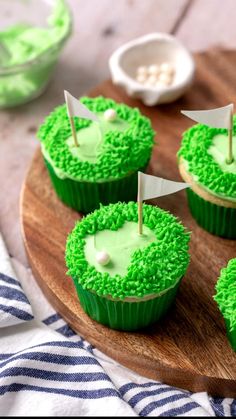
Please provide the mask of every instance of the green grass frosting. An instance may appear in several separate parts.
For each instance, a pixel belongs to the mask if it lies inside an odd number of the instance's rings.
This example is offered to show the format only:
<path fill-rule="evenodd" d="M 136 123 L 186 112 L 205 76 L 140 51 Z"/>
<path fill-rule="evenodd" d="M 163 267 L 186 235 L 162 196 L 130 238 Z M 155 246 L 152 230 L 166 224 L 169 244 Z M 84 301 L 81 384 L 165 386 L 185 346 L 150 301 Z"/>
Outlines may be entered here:
<path fill-rule="evenodd" d="M 150 159 L 154 141 L 154 133 L 149 119 L 141 115 L 140 111 L 136 108 L 131 108 L 124 104 L 117 104 L 114 100 L 101 97 L 94 98 L 84 97 L 80 99 L 82 103 L 95 113 L 103 112 L 112 107 L 117 113 L 118 117 L 129 123 L 128 127 L 124 132 L 112 131 L 107 132 L 104 137 L 103 144 L 96 163 L 92 163 L 87 161 L 81 161 L 71 154 L 65 141 L 71 136 L 71 128 L 67 114 L 66 105 L 59 106 L 48 116 L 38 132 L 38 136 L 55 167 L 76 180 L 94 181 L 116 179 L 123 177 L 132 172 L 145 166 Z M 77 131 L 90 125 L 92 121 L 75 117 L 75 126 Z"/>
<path fill-rule="evenodd" d="M 236 258 L 230 260 L 226 268 L 222 269 L 218 280 L 216 285 L 216 289 L 217 293 L 214 298 L 217 303 L 222 314 L 225 319 L 229 321 L 230 325 L 230 331 L 236 330 Z"/>
<path fill-rule="evenodd" d="M 227 135 L 227 130 L 225 129 L 212 128 L 198 123 L 186 131 L 183 135 L 181 147 L 178 153 L 178 157 L 182 157 L 188 164 L 187 170 L 199 184 L 208 189 L 217 195 L 234 199 L 236 199 L 236 174 L 222 170 L 220 166 L 215 162 L 213 158 L 208 152 L 208 150 L 212 144 L 214 136 L 221 134 Z M 233 135 L 236 135 L 236 116 L 234 114 Z"/>
<path fill-rule="evenodd" d="M 105 229 L 116 231 L 127 221 L 138 222 L 138 216 L 137 203 L 129 202 L 128 204 L 118 203 L 102 207 L 78 222 L 68 237 L 66 247 L 66 264 L 68 268 L 68 274 L 84 288 L 95 292 L 100 296 L 109 296 L 122 299 L 126 297 L 142 297 L 149 294 L 158 293 L 175 285 L 176 281 L 183 276 L 187 268 L 189 261 L 188 245 L 189 243 L 189 234 L 181 223 L 171 214 L 157 207 L 143 204 L 143 223 L 152 230 L 156 236 L 156 240 L 144 248 L 136 250 L 132 256 L 125 276 L 116 275 L 112 277 L 106 272 L 98 272 L 93 266 L 89 265 L 85 257 L 85 239 L 87 235 L 92 234 Z"/>

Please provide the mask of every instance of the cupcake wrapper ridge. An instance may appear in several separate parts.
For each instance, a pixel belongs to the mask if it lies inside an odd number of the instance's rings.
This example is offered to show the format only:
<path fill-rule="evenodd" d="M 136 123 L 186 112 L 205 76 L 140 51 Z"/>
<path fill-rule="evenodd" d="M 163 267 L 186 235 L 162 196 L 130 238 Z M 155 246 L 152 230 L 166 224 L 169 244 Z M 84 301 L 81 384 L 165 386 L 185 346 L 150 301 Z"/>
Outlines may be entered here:
<path fill-rule="evenodd" d="M 58 196 L 65 204 L 79 212 L 85 213 L 89 213 L 100 207 L 100 203 L 104 205 L 111 203 L 121 202 L 136 201 L 137 197 L 137 188 L 138 178 L 137 171 L 127 176 L 120 179 L 98 183 L 99 182 L 89 182 L 77 181 L 69 178 L 63 179 L 58 178 L 50 163 L 46 160 L 44 160 L 50 176 L 54 188 Z M 145 171 L 146 166 L 137 170 Z"/>
<path fill-rule="evenodd" d="M 181 280 L 178 281 L 174 287 L 169 289 L 161 295 L 149 300 L 142 300 L 139 302 L 132 302 L 115 300 L 111 300 L 105 297 L 101 297 L 94 293 L 84 289 L 75 279 L 74 282 L 81 305 L 86 313 L 94 320 L 113 329 L 125 331 L 134 331 L 145 327 L 153 323 L 157 322 L 160 318 L 164 316 L 174 301 Z"/>
<path fill-rule="evenodd" d="M 194 217 L 199 225 L 206 230 L 211 233 L 218 236 L 230 239 L 236 239 L 236 208 L 231 208 L 220 206 L 205 200 L 198 195 L 189 188 L 186 192 L 187 192 L 189 207 L 193 217 Z"/>

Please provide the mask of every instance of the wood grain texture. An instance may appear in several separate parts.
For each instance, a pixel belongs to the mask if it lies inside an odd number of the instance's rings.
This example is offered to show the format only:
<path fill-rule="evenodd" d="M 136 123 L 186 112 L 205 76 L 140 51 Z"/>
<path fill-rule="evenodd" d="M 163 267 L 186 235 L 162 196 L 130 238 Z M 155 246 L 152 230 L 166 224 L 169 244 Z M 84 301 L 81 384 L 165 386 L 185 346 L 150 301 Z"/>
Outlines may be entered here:
<path fill-rule="evenodd" d="M 66 237 L 79 217 L 77 213 L 63 205 L 57 198 L 52 188 L 39 149 L 35 155 L 24 184 L 21 199 L 21 216 L 24 239 L 27 252 L 34 274 L 41 288 L 54 307 L 76 331 L 105 353 L 126 366 L 150 378 L 164 381 L 165 383 L 195 391 L 205 390 L 214 395 L 236 397 L 236 355 L 229 346 L 225 333 L 224 322 L 213 299 L 215 283 L 221 268 L 228 260 L 236 255 L 236 242 L 215 237 L 198 227 L 189 212 L 183 190 L 179 194 L 160 198 L 152 202 L 170 211 L 181 219 L 188 229 L 192 230 L 191 245 L 191 263 L 186 276 L 183 281 L 175 304 L 165 319 L 158 324 L 137 333 L 127 333 L 111 330 L 93 321 L 83 312 L 78 301 L 72 280 L 66 276 L 64 253 Z M 231 101 L 236 102 L 235 89 L 231 88 L 235 82 L 234 71 L 236 64 L 236 53 L 214 53 L 196 55 L 197 73 L 195 84 L 185 97 L 174 104 L 148 108 L 138 102 L 127 97 L 120 88 L 115 88 L 109 80 L 92 91 L 91 96 L 102 94 L 133 106 L 138 106 L 143 113 L 152 119 L 153 126 L 157 133 L 156 137 L 158 144 L 155 148 L 151 163 L 152 171 L 157 175 L 174 180 L 180 180 L 176 162 L 176 153 L 179 147 L 182 133 L 192 122 L 180 115 L 179 109 L 205 108 L 223 105 Z M 221 68 L 223 66 L 228 77 L 223 80 Z M 212 62 L 217 63 L 212 70 Z"/>

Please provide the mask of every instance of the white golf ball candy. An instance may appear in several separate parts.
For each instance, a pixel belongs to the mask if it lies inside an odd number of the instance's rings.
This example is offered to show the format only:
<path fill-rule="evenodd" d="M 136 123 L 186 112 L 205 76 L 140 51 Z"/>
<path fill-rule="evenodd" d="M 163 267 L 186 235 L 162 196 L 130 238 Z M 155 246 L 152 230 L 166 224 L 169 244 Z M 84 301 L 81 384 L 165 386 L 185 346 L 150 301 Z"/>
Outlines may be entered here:
<path fill-rule="evenodd" d="M 146 80 L 146 75 L 139 74 L 136 78 L 136 81 L 139 83 L 143 84 Z"/>
<path fill-rule="evenodd" d="M 160 73 L 160 69 L 158 65 L 154 64 L 152 66 L 151 64 L 148 68 L 148 73 L 151 75 L 158 75 Z"/>
<path fill-rule="evenodd" d="M 107 109 L 104 113 L 104 117 L 106 121 L 114 121 L 116 119 L 117 115 L 116 111 L 115 110 L 110 108 L 111 109 Z"/>
<path fill-rule="evenodd" d="M 137 75 L 145 75 L 146 77 L 147 73 L 147 67 L 145 66 L 139 66 L 137 69 Z"/>
<path fill-rule="evenodd" d="M 165 62 L 161 64 L 160 67 L 161 72 L 165 73 L 169 75 L 173 75 L 174 72 L 174 68 L 172 64 Z"/>
<path fill-rule="evenodd" d="M 152 75 L 147 79 L 147 83 L 150 85 L 155 85 L 156 84 L 156 80 L 157 80 L 156 76 Z"/>
<path fill-rule="evenodd" d="M 110 260 L 110 258 L 109 254 L 105 251 L 101 251 L 96 254 L 96 260 L 100 265 L 104 266 L 108 264 Z"/>
<path fill-rule="evenodd" d="M 166 83 L 164 83 L 161 81 L 157 79 L 155 86 L 156 87 L 166 87 Z"/>
<path fill-rule="evenodd" d="M 170 85 L 172 81 L 172 78 L 168 75 L 164 73 L 161 73 L 158 80 L 162 83 L 166 85 Z"/>

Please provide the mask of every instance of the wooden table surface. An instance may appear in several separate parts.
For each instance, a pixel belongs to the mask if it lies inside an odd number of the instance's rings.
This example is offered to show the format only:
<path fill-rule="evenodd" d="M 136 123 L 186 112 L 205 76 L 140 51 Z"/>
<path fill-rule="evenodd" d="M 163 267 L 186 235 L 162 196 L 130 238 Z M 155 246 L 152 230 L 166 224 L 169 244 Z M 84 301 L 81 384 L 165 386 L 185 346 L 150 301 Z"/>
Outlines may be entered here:
<path fill-rule="evenodd" d="M 24 250 L 21 236 L 19 220 L 19 197 L 21 186 L 31 159 L 38 144 L 35 135 L 38 126 L 43 120 L 46 114 L 63 101 L 63 89 L 69 90 L 76 96 L 81 95 L 109 76 L 108 61 L 109 56 L 118 46 L 131 39 L 150 32 L 162 31 L 174 34 L 180 40 L 192 51 L 201 51 L 211 48 L 236 49 L 236 0 L 179 0 L 120 0 L 115 2 L 111 0 L 68 0 L 74 15 L 74 31 L 62 54 L 52 80 L 46 91 L 41 97 L 26 105 L 10 110 L 0 111 L 0 176 L 1 180 L 0 195 L 0 229 L 5 239 L 11 255 L 27 267 L 28 263 Z"/>

